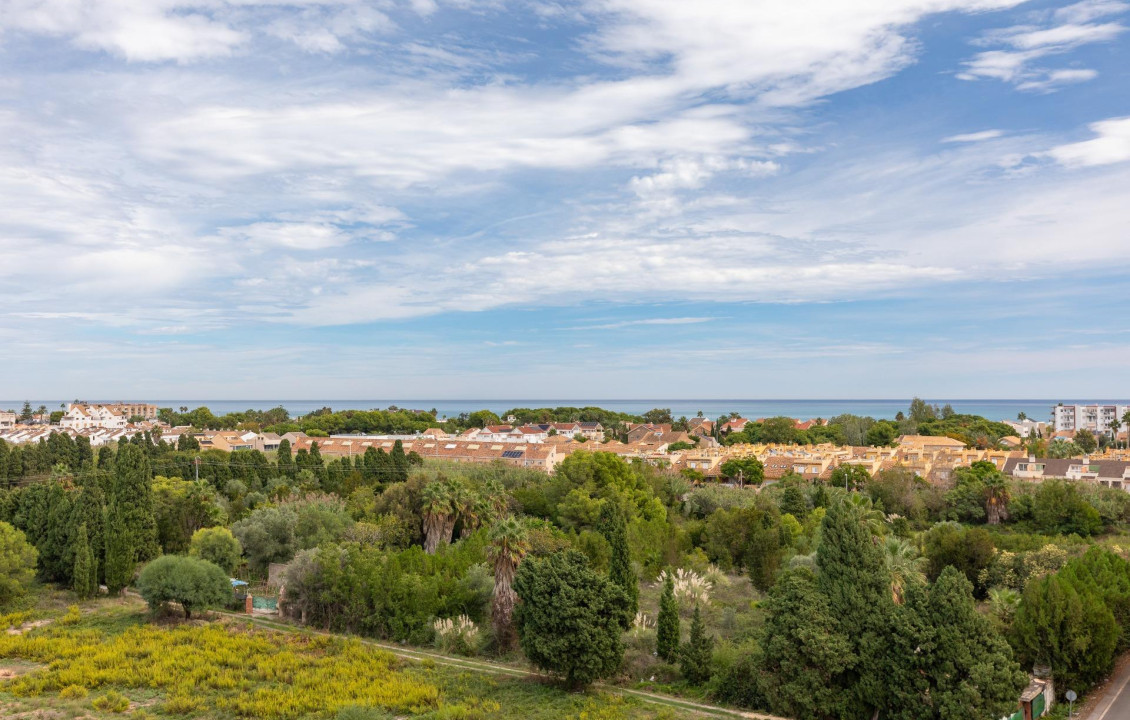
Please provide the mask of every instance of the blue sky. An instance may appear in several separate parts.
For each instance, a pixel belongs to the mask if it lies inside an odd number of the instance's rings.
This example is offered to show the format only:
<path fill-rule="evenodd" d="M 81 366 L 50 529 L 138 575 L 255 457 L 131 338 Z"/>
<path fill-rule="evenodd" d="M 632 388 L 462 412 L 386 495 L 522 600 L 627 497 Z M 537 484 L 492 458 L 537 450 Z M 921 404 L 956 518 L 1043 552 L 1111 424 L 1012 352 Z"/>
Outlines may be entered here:
<path fill-rule="evenodd" d="M 1130 397 L 1130 4 L 1118 0 L 1019 3 L 1014 0 L 577 0 L 325 0 L 5 0 L 0 12 L 0 397 L 381 398 L 442 397 Z"/>

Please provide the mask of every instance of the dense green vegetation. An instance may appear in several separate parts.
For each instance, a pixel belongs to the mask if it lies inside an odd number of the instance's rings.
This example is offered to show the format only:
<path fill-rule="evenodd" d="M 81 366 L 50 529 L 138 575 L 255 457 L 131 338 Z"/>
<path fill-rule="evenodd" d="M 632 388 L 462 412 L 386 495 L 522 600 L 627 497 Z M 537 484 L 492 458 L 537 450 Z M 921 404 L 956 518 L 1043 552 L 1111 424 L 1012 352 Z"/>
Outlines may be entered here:
<path fill-rule="evenodd" d="M 49 477 L 0 490 L 0 582 L 14 600 L 36 576 L 87 597 L 99 580 L 115 593 L 132 583 L 155 610 L 175 603 L 186 616 L 230 600 L 229 574 L 262 584 L 272 563 L 287 564 L 282 612 L 298 624 L 539 668 L 576 687 L 603 679 L 799 717 L 828 718 L 995 718 L 1009 713 L 1032 665 L 1045 665 L 1080 692 L 1106 674 L 1130 634 L 1130 581 L 1119 538 L 1130 518 L 1130 496 L 1121 491 L 1070 482 L 1016 483 L 985 462 L 956 472 L 948 486 L 932 486 L 905 469 L 841 473 L 825 486 L 790 476 L 768 485 L 751 482 L 757 468 L 741 466 L 747 486 L 695 485 L 683 475 L 600 451 L 599 443 L 570 455 L 552 475 L 508 465 L 449 465 L 373 450 L 350 459 L 325 459 L 316 451 L 271 453 L 180 450 L 142 439 L 85 455 L 71 440 L 52 440 L 36 451 L 60 454 Z M 917 432 L 965 422 L 962 416 L 941 412 L 915 419 Z"/>

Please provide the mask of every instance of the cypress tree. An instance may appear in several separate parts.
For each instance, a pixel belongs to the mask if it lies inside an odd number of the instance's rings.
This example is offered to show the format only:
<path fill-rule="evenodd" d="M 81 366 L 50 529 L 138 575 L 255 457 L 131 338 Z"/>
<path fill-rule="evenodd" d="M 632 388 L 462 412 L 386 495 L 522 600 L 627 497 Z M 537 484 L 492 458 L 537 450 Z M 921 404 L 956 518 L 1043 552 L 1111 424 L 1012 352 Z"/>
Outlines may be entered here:
<path fill-rule="evenodd" d="M 854 661 L 849 640 L 839 630 L 825 597 L 818 591 L 816 579 L 811 569 L 801 567 L 784 572 L 772 589 L 766 606 L 768 613 L 760 642 L 763 654 L 760 673 L 753 678 L 772 712 L 790 717 L 805 718 L 835 718 L 839 694 L 832 681 Z"/>
<path fill-rule="evenodd" d="M 408 477 L 409 465 L 407 458 L 404 452 L 401 440 L 396 440 L 390 453 L 391 463 L 394 473 L 391 479 L 397 482 L 402 482 L 406 481 Z"/>
<path fill-rule="evenodd" d="M 630 551 L 628 546 L 626 522 L 623 512 L 612 502 L 606 502 L 601 510 L 600 529 L 611 548 L 609 579 L 623 590 L 628 601 L 621 623 L 625 630 L 630 629 L 638 610 L 638 598 L 639 594 L 638 581 L 631 565 Z"/>
<path fill-rule="evenodd" d="M 43 534 L 38 543 L 40 573 L 47 579 L 69 585 L 73 562 L 71 551 L 71 528 L 72 504 L 69 495 L 58 482 L 51 481 L 46 498 L 48 510 Z"/>
<path fill-rule="evenodd" d="M 714 639 L 706 634 L 704 622 L 701 617 L 699 606 L 695 605 L 688 643 L 683 647 L 680 656 L 680 669 L 685 679 L 692 684 L 699 685 L 709 680 L 711 673 L 712 658 Z"/>
<path fill-rule="evenodd" d="M 673 577 L 668 573 L 660 600 L 660 607 L 657 622 L 657 655 L 662 659 L 668 662 L 674 661 L 677 655 L 680 641 L 680 622 L 677 603 L 674 596 L 674 586 Z"/>
<path fill-rule="evenodd" d="M 830 506 L 822 523 L 822 540 L 817 550 L 818 588 L 827 599 L 832 615 L 837 619 L 840 630 L 849 640 L 856 661 L 835 679 L 846 707 L 843 715 L 853 717 L 870 717 L 875 709 L 886 706 L 890 687 L 888 680 L 892 662 L 890 651 L 894 606 L 890 590 L 890 580 L 882 549 L 873 542 L 861 508 L 845 499 Z"/>
<path fill-rule="evenodd" d="M 285 438 L 280 441 L 277 453 L 277 468 L 280 474 L 287 476 L 291 476 L 294 472 L 294 463 L 292 455 L 291 443 Z"/>
<path fill-rule="evenodd" d="M 148 457 L 140 447 L 131 443 L 120 446 L 116 459 L 114 480 L 109 504 L 115 505 L 121 514 L 124 527 L 135 553 L 135 560 L 141 562 L 151 559 L 160 554 L 157 526 L 153 510 L 151 481 L 152 475 Z"/>
<path fill-rule="evenodd" d="M 96 560 L 88 540 L 86 524 L 80 524 L 76 531 L 73 544 L 74 550 L 74 566 L 72 574 L 72 586 L 78 597 L 84 600 L 94 596 L 97 591 L 98 586 Z"/>
<path fill-rule="evenodd" d="M 125 524 L 125 519 L 117 503 L 112 503 L 107 516 L 105 574 L 106 584 L 111 595 L 120 593 L 132 579 L 136 562 L 135 548 L 132 542 L 132 538 Z"/>
<path fill-rule="evenodd" d="M 93 472 L 88 472 L 83 477 L 81 488 L 73 504 L 71 525 L 76 528 L 85 524 L 91 554 L 96 560 L 105 556 L 104 536 L 105 514 L 104 499 L 101 487 Z"/>

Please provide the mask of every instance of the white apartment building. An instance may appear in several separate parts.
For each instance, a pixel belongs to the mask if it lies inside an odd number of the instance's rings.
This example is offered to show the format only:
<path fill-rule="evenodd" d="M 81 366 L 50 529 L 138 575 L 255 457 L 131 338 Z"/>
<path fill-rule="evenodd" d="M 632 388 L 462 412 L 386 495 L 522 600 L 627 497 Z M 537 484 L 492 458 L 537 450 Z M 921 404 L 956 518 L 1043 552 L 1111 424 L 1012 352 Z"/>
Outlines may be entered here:
<path fill-rule="evenodd" d="M 1130 406 L 1124 405 L 1065 405 L 1061 404 L 1052 408 L 1052 426 L 1055 431 L 1076 431 L 1082 429 L 1094 432 L 1111 433 L 1111 422 L 1117 420 L 1121 422 L 1123 416 L 1130 410 Z"/>
<path fill-rule="evenodd" d="M 79 404 L 72 403 L 59 423 L 60 427 L 75 430 L 82 430 L 94 428 L 117 429 L 125 428 L 127 424 L 127 417 L 107 406 Z"/>
<path fill-rule="evenodd" d="M 0 411 L 0 428 L 10 428 L 15 426 L 17 418 L 17 414 L 14 412 L 4 411 Z"/>

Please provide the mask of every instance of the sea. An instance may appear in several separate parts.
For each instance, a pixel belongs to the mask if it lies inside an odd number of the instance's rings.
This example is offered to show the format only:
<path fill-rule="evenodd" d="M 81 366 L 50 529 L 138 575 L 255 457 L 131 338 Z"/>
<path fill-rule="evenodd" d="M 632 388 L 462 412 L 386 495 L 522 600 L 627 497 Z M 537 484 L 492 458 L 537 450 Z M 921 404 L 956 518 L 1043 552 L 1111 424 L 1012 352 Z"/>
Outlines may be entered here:
<path fill-rule="evenodd" d="M 327 406 L 335 411 L 384 409 L 392 406 L 415 410 L 436 411 L 438 417 L 456 417 L 463 413 L 486 409 L 501 415 L 509 409 L 568 406 L 577 407 L 592 406 L 637 415 L 654 408 L 670 409 L 673 418 L 697 416 L 700 412 L 706 417 L 715 418 L 735 412 L 746 418 L 785 416 L 801 419 L 829 418 L 846 413 L 892 420 L 898 412 L 908 410 L 911 399 L 648 399 L 374 399 L 351 400 L 223 399 L 188 400 L 178 399 L 154 400 L 137 398 L 128 401 L 151 403 L 172 408 L 206 406 L 216 415 L 253 409 L 265 410 L 281 406 L 294 418 Z M 978 415 L 993 420 L 1013 420 L 1021 413 L 1034 420 L 1045 421 L 1050 419 L 1052 408 L 1057 404 L 1107 404 L 1130 405 L 1130 400 L 1094 399 L 941 399 L 925 399 L 941 407 L 949 403 L 957 413 Z M 59 409 L 64 400 L 30 400 L 32 407 L 46 406 L 50 410 Z M 24 401 L 0 400 L 0 409 L 20 410 Z M 90 399 L 89 402 L 114 402 L 118 399 Z"/>

